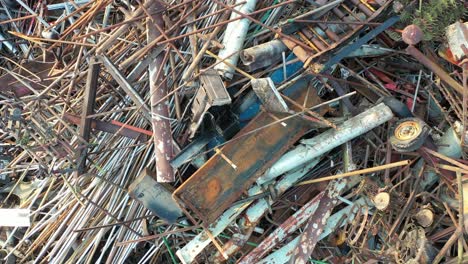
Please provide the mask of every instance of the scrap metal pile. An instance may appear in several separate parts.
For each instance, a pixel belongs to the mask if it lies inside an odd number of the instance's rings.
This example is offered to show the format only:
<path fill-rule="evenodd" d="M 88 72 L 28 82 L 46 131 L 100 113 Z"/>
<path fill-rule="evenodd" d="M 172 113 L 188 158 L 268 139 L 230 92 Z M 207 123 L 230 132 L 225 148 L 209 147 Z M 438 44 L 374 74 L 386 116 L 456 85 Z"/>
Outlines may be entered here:
<path fill-rule="evenodd" d="M 7 263 L 441 263 L 466 263 L 468 259 L 468 195 L 467 128 L 468 24 L 466 20 L 466 2 L 457 0 L 265 0 L 98 0 L 50 1 L 0 0 L 0 258 Z"/>

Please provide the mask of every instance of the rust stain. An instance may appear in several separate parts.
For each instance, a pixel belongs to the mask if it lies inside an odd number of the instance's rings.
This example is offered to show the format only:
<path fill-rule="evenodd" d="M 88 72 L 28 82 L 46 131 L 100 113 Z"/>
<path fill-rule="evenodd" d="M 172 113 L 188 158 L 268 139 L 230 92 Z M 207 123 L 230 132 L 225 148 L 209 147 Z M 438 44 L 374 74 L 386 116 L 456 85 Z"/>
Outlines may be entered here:
<path fill-rule="evenodd" d="M 206 201 L 213 202 L 213 201 L 219 194 L 221 190 L 221 186 L 218 180 L 216 179 L 211 179 L 213 180 L 209 181 L 206 189 L 205 196 Z"/>

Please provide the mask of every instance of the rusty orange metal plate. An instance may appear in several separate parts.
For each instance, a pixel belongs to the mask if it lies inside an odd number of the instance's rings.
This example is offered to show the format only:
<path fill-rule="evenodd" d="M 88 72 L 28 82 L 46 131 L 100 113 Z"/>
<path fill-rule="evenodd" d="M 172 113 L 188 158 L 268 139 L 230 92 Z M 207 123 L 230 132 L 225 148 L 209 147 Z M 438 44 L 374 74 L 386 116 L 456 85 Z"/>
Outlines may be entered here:
<path fill-rule="evenodd" d="M 209 222 L 215 219 L 251 185 L 275 161 L 295 142 L 307 131 L 304 120 L 298 117 L 283 122 L 287 124 L 286 128 L 280 124 L 276 124 L 241 138 L 237 141 L 227 145 L 221 149 L 224 159 L 220 154 L 215 155 L 208 161 L 197 171 L 180 187 L 176 190 L 175 195 L 179 198 L 191 209 Z M 266 113 L 262 113 L 249 123 L 244 129 L 239 132 L 240 135 L 276 121 Z M 225 158 L 230 160 L 237 168 L 235 169 Z"/>
<path fill-rule="evenodd" d="M 287 116 L 278 114 L 273 115 L 263 112 L 255 117 L 251 122 L 235 136 L 239 139 L 224 146 L 221 150 L 222 155 L 216 154 L 210 159 L 173 193 L 175 198 L 179 199 L 206 223 L 211 223 L 219 216 L 251 186 L 254 182 L 260 176 L 310 128 L 309 123 L 300 117 L 291 118 L 284 121 L 286 127 L 278 123 L 257 131 L 246 136 L 239 137 L 249 132 L 272 123 L 277 119 Z M 302 89 L 299 95 L 291 97 L 298 99 L 301 104 L 307 89 Z M 313 98 L 313 105 L 319 101 L 318 97 Z M 308 98 L 311 99 L 311 93 Z"/>

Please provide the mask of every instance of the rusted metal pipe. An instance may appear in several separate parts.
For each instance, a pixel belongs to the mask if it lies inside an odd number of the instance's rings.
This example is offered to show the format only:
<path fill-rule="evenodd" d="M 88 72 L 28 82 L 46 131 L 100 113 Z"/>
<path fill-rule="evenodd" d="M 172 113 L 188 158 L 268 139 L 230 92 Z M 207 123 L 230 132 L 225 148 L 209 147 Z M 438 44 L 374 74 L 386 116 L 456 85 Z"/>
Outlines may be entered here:
<path fill-rule="evenodd" d="M 157 104 L 160 99 L 165 97 L 168 92 L 167 84 L 164 78 L 163 69 L 165 56 L 162 52 L 156 58 L 149 66 L 149 76 L 151 99 L 151 118 L 154 136 L 154 150 L 156 161 L 156 176 L 158 182 L 173 182 L 175 178 L 172 166 L 169 164 L 173 153 L 172 146 L 172 138 L 169 117 L 168 101 Z M 151 15 L 147 23 L 147 37 L 148 43 L 160 37 L 161 33 L 157 29 L 156 25 L 164 29 L 164 22 L 161 15 Z M 149 5 L 148 10 L 149 14 L 156 14 L 159 9 L 160 11 L 163 7 L 160 3 L 147 0 L 146 3 L 154 2 Z M 155 88 L 159 85 L 159 89 Z"/>
<path fill-rule="evenodd" d="M 444 82 L 454 89 L 460 94 L 463 94 L 464 89 L 462 85 L 455 80 L 438 65 L 418 50 L 414 45 L 418 44 L 422 39 L 423 32 L 418 26 L 414 25 L 409 25 L 403 30 L 402 35 L 404 42 L 409 45 L 406 49 L 407 53 L 411 55 L 421 63 L 432 71 Z"/>
<path fill-rule="evenodd" d="M 290 259 L 289 263 L 307 263 L 309 258 L 312 253 L 327 222 L 327 220 L 330 216 L 334 207 L 337 205 L 337 198 L 344 190 L 346 186 L 346 179 L 339 179 L 330 183 L 325 193 L 318 203 L 316 212 L 310 217 L 305 230 L 300 236 L 300 241 Z"/>
<path fill-rule="evenodd" d="M 281 53 L 287 50 L 287 47 L 279 40 L 272 40 L 272 41 L 264 43 L 260 45 L 254 46 L 244 50 L 240 52 L 240 57 L 243 63 L 247 67 L 247 71 L 253 71 L 260 68 L 267 66 L 279 61 L 281 57 Z"/>
<path fill-rule="evenodd" d="M 455 80 L 439 66 L 428 58 L 415 47 L 411 45 L 406 48 L 407 53 L 414 57 L 416 59 L 421 63 L 432 71 L 444 82 L 455 90 L 460 94 L 463 94 L 463 86 Z"/>

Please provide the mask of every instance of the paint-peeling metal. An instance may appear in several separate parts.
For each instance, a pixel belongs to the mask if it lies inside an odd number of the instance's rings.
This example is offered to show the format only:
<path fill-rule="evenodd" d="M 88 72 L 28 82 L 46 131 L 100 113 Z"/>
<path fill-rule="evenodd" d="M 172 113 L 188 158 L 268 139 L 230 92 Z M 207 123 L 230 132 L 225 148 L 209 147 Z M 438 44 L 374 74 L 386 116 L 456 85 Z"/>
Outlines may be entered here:
<path fill-rule="evenodd" d="M 362 198 L 355 201 L 353 205 L 350 205 L 341 210 L 329 217 L 327 223 L 322 232 L 319 236 L 319 241 L 323 239 L 332 233 L 335 229 L 345 225 L 346 222 L 339 221 L 345 216 L 348 222 L 353 220 L 357 212 L 353 211 L 356 207 L 371 203 L 365 199 L 367 198 Z M 281 264 L 288 263 L 294 250 L 298 246 L 300 235 L 276 251 L 264 258 L 255 262 L 255 263 L 260 264 Z M 340 226 L 337 225 L 341 222 Z"/>
<path fill-rule="evenodd" d="M 159 101 L 167 96 L 168 90 L 162 67 L 164 60 L 165 54 L 161 53 L 156 58 L 149 66 L 149 78 L 151 98 L 151 120 L 154 136 L 154 150 L 156 162 L 156 176 L 158 182 L 173 182 L 175 178 L 172 166 L 170 164 L 173 155 L 172 142 L 172 136 L 169 118 L 169 111 L 168 107 L 169 103 L 167 99 L 160 102 Z M 157 14 L 163 7 L 160 2 L 147 0 L 146 3 L 153 2 L 148 8 L 148 12 L 152 14 L 147 23 L 147 38 L 149 42 L 159 37 L 161 34 L 157 28 L 164 28 L 164 22 L 161 16 Z"/>
<path fill-rule="evenodd" d="M 337 198 L 342 192 L 346 185 L 346 179 L 338 179 L 330 183 L 325 193 L 318 203 L 317 209 L 307 224 L 305 231 L 300 236 L 298 245 L 294 251 L 289 263 L 307 263 L 309 258 L 317 243 L 326 223 L 338 201 Z"/>

